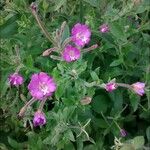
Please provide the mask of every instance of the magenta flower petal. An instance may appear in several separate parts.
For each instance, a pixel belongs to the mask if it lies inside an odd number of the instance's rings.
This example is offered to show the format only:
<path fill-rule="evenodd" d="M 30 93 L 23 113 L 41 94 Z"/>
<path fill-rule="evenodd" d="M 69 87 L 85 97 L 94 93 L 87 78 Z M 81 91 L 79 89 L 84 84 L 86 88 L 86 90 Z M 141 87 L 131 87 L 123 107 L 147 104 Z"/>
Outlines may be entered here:
<path fill-rule="evenodd" d="M 41 124 L 41 126 L 45 124 L 46 124 L 46 120 L 45 115 L 43 112 L 38 111 L 36 112 L 35 112 L 33 120 L 33 124 L 36 128 L 36 126 L 40 126 Z"/>
<path fill-rule="evenodd" d="M 99 27 L 100 32 L 104 33 L 109 32 L 109 26 L 106 24 L 104 24 Z"/>
<path fill-rule="evenodd" d="M 71 62 L 79 59 L 80 57 L 80 50 L 75 47 L 71 46 L 72 45 L 67 45 L 64 50 L 62 54 L 63 59 L 68 62 Z"/>
<path fill-rule="evenodd" d="M 106 91 L 110 92 L 116 89 L 117 88 L 117 84 L 115 83 L 109 82 L 111 83 L 107 83 L 105 86 Z"/>
<path fill-rule="evenodd" d="M 54 91 L 55 93 L 56 88 L 56 84 L 53 79 L 52 77 L 51 77 L 47 74 L 43 72 L 39 72 L 41 73 L 34 74 L 32 75 L 31 80 L 28 86 L 29 91 L 33 98 L 40 100 L 42 100 L 46 98 L 47 98 L 53 94 Z"/>
<path fill-rule="evenodd" d="M 144 88 L 145 90 L 145 83 L 139 82 L 137 82 L 131 85 L 134 92 L 141 96 L 143 96 L 145 92 Z"/>
<path fill-rule="evenodd" d="M 88 44 L 90 40 L 91 32 L 88 26 L 83 24 L 77 23 L 77 24 L 73 26 L 75 27 L 73 27 L 71 32 L 72 36 L 72 41 L 78 46 L 83 47 L 87 44 Z"/>
<path fill-rule="evenodd" d="M 12 85 L 17 86 L 22 84 L 23 82 L 23 78 L 20 74 L 16 73 L 12 74 L 11 74 L 8 79 L 9 79 L 9 83 Z"/>

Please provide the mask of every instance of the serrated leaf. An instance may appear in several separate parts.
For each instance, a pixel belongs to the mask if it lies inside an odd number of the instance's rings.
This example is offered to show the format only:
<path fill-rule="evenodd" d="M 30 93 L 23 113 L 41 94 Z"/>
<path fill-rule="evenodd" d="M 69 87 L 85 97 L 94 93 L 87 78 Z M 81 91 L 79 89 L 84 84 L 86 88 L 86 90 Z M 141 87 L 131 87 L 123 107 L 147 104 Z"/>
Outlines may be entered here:
<path fill-rule="evenodd" d="M 71 130 L 67 130 L 64 136 L 66 136 L 67 140 L 68 138 L 69 140 L 74 142 L 75 140 L 74 136 Z"/>

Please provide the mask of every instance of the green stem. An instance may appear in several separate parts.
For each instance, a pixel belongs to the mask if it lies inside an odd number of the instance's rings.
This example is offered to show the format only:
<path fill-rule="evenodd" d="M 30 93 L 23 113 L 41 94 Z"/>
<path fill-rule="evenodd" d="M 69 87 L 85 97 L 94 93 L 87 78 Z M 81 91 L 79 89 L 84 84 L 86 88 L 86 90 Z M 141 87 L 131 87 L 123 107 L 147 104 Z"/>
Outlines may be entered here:
<path fill-rule="evenodd" d="M 120 130 L 121 130 L 120 126 L 118 124 L 114 119 L 113 121 L 119 129 Z"/>
<path fill-rule="evenodd" d="M 131 90 L 132 90 L 132 86 L 128 84 L 121 83 L 117 83 L 117 86 L 119 86 L 127 88 Z"/>
<path fill-rule="evenodd" d="M 83 23 L 83 4 L 82 0 L 80 0 L 80 4 L 79 9 L 80 7 L 79 18 L 80 22 Z"/>
<path fill-rule="evenodd" d="M 55 60 L 63 61 L 63 59 L 61 57 L 53 55 L 50 55 L 50 59 L 51 58 Z"/>
<path fill-rule="evenodd" d="M 42 100 L 38 109 L 38 111 L 41 111 L 42 112 L 44 105 L 47 99 L 43 99 L 45 100 Z"/>

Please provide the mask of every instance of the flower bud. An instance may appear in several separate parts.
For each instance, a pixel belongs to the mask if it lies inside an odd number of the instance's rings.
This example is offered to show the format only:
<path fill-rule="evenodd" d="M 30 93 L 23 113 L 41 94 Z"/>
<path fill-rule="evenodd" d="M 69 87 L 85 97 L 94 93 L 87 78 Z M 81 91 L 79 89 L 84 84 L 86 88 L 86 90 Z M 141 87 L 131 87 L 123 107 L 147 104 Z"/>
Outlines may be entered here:
<path fill-rule="evenodd" d="M 90 97 L 84 97 L 81 101 L 82 106 L 83 105 L 87 105 L 91 103 L 92 98 Z"/>
<path fill-rule="evenodd" d="M 11 74 L 8 79 L 9 79 L 9 83 L 12 85 L 17 86 L 22 84 L 23 82 L 23 77 L 17 73 L 13 73 L 15 74 Z"/>
<path fill-rule="evenodd" d="M 117 84 L 113 82 L 110 82 L 106 84 L 105 87 L 106 91 L 111 92 L 117 88 Z"/>
<path fill-rule="evenodd" d="M 145 92 L 144 87 L 145 89 L 145 83 L 139 82 L 137 82 L 131 85 L 131 86 L 134 92 L 141 96 L 143 96 Z"/>
<path fill-rule="evenodd" d="M 99 29 L 101 33 L 104 33 L 109 32 L 109 26 L 106 24 L 104 24 L 100 26 Z"/>
<path fill-rule="evenodd" d="M 38 111 L 36 112 L 35 112 L 33 120 L 33 124 L 36 128 L 36 126 L 41 126 L 45 124 L 46 124 L 46 120 L 45 115 L 43 112 L 39 111 Z"/>

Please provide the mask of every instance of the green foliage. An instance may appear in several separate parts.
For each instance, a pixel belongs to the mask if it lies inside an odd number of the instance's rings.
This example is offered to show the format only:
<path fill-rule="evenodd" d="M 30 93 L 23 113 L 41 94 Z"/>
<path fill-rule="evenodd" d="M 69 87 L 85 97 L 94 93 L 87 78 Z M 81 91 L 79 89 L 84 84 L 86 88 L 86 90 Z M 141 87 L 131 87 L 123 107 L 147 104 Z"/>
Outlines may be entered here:
<path fill-rule="evenodd" d="M 148 0 L 129 0 L 125 1 L 115 0 L 57 0 L 53 1 L 49 0 L 41 0 L 37 1 L 38 9 L 38 14 L 49 34 L 53 36 L 56 30 L 61 28 L 61 25 L 65 20 L 67 23 L 62 32 L 60 44 L 70 37 L 71 28 L 78 22 L 87 23 L 91 29 L 92 33 L 91 41 L 88 46 L 98 43 L 99 47 L 87 53 L 83 53 L 81 57 L 78 61 L 67 63 L 63 61 L 54 60 L 49 57 L 43 57 L 42 53 L 46 50 L 54 46 L 45 36 L 39 27 L 30 9 L 31 0 L 20 0 L 8 1 L 2 0 L 0 3 L 0 11 L 1 15 L 0 19 L 1 61 L 1 76 L 0 85 L 1 91 L 0 112 L 1 116 L 0 121 L 0 149 L 5 150 L 20 150 L 24 149 L 37 150 L 109 150 L 112 145 L 117 149 L 114 142 L 115 137 L 120 138 L 120 128 L 124 128 L 127 132 L 127 137 L 120 139 L 122 145 L 118 149 L 123 150 L 140 150 L 148 148 L 150 141 L 150 91 L 149 93 L 150 79 L 149 73 L 150 69 L 149 59 L 150 53 L 149 49 L 150 43 L 150 26 L 149 15 L 150 9 Z M 47 119 L 47 123 L 44 127 L 34 128 L 32 124 L 33 115 L 40 103 L 35 104 L 28 109 L 24 119 L 20 120 L 17 117 L 19 110 L 31 97 L 27 88 L 30 78 L 32 74 L 41 71 L 46 72 L 53 77 L 57 84 L 57 89 L 53 97 L 46 101 L 44 109 Z M 109 93 L 103 89 L 99 85 L 107 82 L 114 78 L 119 83 L 126 83 L 131 84 L 140 81 L 146 83 L 145 95 L 140 97 L 131 91 L 120 87 Z M 10 73 L 14 73 L 19 66 L 20 72 L 24 78 L 24 84 L 19 87 L 11 87 L 8 83 L 7 79 Z M 99 33 L 99 26 L 105 23 L 111 28 L 109 33 Z M 86 97 L 90 97 L 92 100 L 88 105 L 84 105 L 80 102 Z"/>

